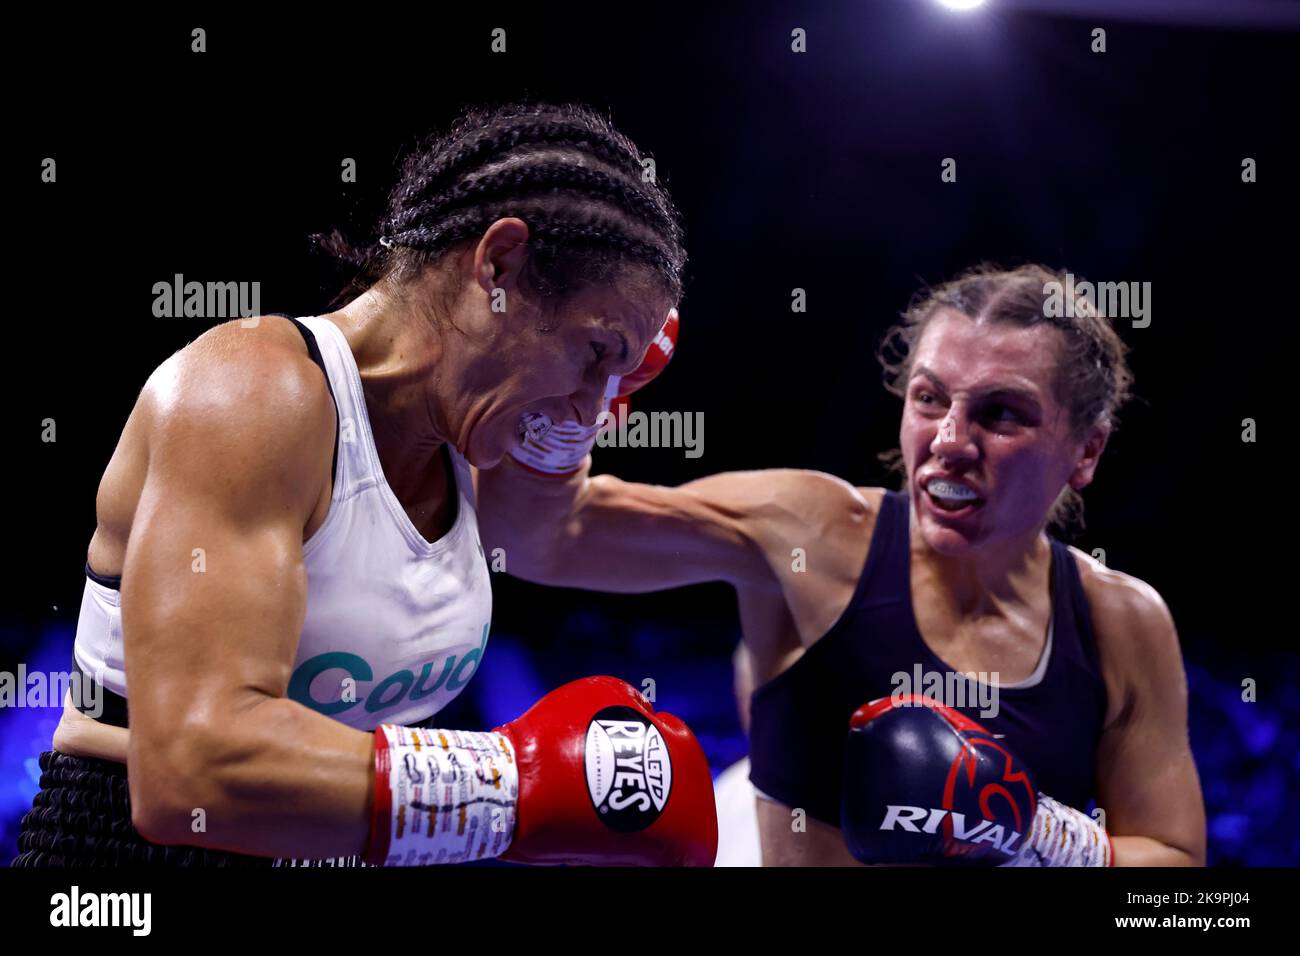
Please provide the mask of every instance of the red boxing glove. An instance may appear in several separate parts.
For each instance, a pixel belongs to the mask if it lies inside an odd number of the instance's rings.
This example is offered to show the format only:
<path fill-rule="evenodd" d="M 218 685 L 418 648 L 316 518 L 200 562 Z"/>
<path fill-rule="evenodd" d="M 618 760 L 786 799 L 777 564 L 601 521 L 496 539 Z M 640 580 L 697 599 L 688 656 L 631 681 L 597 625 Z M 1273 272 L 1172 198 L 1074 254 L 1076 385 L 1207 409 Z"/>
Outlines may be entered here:
<path fill-rule="evenodd" d="M 687 727 L 673 715 L 656 713 L 630 685 L 613 677 L 592 677 L 569 683 L 545 696 L 521 717 L 486 734 L 381 725 L 376 731 L 376 788 L 367 861 L 397 866 L 455 863 L 495 856 L 531 864 L 680 865 L 712 866 L 717 850 L 717 822 L 710 770 L 700 746 Z"/>
<path fill-rule="evenodd" d="M 656 336 L 640 366 L 621 379 L 619 393 L 610 406 L 610 411 L 617 415 L 620 408 L 627 409 L 629 397 L 658 376 L 666 367 L 671 360 L 675 350 L 679 333 L 680 321 L 678 310 L 674 308 L 670 310 L 664 325 Z"/>
<path fill-rule="evenodd" d="M 718 846 L 716 809 L 708 761 L 691 731 L 674 715 L 654 712 L 643 696 L 622 680 L 602 675 L 573 682 L 550 693 L 518 719 L 497 729 L 514 743 L 519 772 L 519 804 L 514 837 L 503 859 L 536 864 L 570 863 L 611 865 L 712 866 Z"/>

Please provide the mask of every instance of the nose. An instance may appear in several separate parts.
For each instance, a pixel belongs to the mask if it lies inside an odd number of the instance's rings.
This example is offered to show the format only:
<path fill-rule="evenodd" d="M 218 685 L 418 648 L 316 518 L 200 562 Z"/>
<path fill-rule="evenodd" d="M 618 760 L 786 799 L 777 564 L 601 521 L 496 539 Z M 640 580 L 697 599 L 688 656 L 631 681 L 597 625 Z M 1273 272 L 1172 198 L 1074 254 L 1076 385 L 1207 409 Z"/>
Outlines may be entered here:
<path fill-rule="evenodd" d="M 972 438 L 969 420 L 962 406 L 954 402 L 945 417 L 940 420 L 936 435 L 929 448 L 933 455 L 948 461 L 972 460 L 978 457 L 978 449 Z"/>
<path fill-rule="evenodd" d="M 577 411 L 579 424 L 585 427 L 593 427 L 597 424 L 600 413 L 606 410 L 618 391 L 619 377 L 614 376 L 602 381 L 586 381 L 578 392 L 571 397 L 572 404 Z"/>

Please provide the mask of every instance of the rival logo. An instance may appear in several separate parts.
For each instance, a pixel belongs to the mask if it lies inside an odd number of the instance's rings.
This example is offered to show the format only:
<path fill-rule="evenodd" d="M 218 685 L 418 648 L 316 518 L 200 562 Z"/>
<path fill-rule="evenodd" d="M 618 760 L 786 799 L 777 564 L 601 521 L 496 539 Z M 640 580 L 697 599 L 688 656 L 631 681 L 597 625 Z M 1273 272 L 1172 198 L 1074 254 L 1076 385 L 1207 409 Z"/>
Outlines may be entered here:
<path fill-rule="evenodd" d="M 602 822 L 616 832 L 630 833 L 645 829 L 658 818 L 666 804 L 672 783 L 672 770 L 667 745 L 659 730 L 645 715 L 630 707 L 610 706 L 599 711 L 588 726 L 585 743 L 585 771 L 590 798 Z"/>
<path fill-rule="evenodd" d="M 879 829 L 892 831 L 899 827 L 906 832 L 935 834 L 943 821 L 948 817 L 952 830 L 951 837 L 972 844 L 989 843 L 1009 856 L 1015 855 L 1019 850 L 1015 845 L 1021 838 L 1022 834 L 1014 830 L 1007 831 L 1001 824 L 995 825 L 991 820 L 981 820 L 972 829 L 967 829 L 965 814 L 945 809 L 919 807 L 900 805 L 889 805 L 882 823 Z M 925 821 L 923 826 L 916 826 L 921 820 Z"/>

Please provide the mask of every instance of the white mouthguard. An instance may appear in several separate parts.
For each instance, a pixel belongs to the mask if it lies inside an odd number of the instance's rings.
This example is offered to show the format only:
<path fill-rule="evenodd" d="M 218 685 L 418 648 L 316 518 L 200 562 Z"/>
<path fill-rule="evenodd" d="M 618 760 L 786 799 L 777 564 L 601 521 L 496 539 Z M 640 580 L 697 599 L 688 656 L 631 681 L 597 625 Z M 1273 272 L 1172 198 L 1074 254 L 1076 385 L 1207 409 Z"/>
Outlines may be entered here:
<path fill-rule="evenodd" d="M 553 426 L 553 422 L 551 418 L 543 413 L 529 412 L 521 415 L 517 428 L 517 433 L 521 442 L 530 439 L 535 442 L 540 442 L 549 432 Z"/>

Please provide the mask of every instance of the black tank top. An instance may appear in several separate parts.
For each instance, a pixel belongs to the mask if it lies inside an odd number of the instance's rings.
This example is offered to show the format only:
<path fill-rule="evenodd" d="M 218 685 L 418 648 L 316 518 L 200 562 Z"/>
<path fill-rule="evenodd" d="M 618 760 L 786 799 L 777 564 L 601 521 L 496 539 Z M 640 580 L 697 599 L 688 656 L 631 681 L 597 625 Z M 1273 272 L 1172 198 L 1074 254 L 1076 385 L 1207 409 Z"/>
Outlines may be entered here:
<path fill-rule="evenodd" d="M 893 694 L 895 673 L 914 675 L 918 662 L 923 672 L 951 673 L 952 669 L 928 649 L 917 626 L 910 596 L 909 497 L 901 491 L 885 494 L 864 569 L 848 607 L 834 626 L 790 667 L 754 693 L 751 708 L 751 782 L 766 795 L 838 828 L 844 752 L 850 716 L 864 703 Z M 1094 761 L 1107 707 L 1106 689 L 1099 669 L 1089 610 L 1076 565 L 1066 545 L 1050 539 L 1052 606 L 1050 655 L 1040 680 L 1031 687 L 1000 687 L 997 717 L 981 717 L 978 701 L 958 709 L 1004 739 L 1027 766 L 1039 791 L 1083 810 L 1095 795 Z"/>

